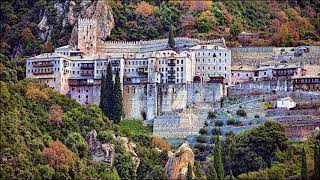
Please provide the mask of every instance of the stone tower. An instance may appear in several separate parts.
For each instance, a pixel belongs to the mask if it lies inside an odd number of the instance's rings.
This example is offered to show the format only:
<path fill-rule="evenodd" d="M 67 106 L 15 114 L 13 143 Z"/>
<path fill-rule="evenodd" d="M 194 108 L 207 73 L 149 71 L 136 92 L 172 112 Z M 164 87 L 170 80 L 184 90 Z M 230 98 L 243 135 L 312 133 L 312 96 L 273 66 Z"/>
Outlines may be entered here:
<path fill-rule="evenodd" d="M 92 18 L 89 19 L 85 18 L 80 18 L 78 21 L 78 47 L 80 50 L 88 55 L 93 55 L 96 53 L 97 45 L 97 36 L 98 31 L 97 20 Z"/>

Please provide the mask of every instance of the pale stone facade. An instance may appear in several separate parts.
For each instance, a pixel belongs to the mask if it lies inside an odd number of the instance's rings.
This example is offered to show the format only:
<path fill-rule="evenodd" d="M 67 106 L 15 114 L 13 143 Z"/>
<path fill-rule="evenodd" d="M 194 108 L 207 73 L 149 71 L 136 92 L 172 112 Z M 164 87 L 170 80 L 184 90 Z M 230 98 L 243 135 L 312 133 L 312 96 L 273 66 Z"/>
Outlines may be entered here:
<path fill-rule="evenodd" d="M 125 114 L 127 118 L 137 118 L 142 119 L 145 113 L 145 119 L 150 120 L 163 112 L 186 108 L 189 105 L 193 103 L 214 101 L 218 100 L 225 95 L 225 83 L 206 83 L 209 76 L 221 76 L 226 80 L 226 84 L 230 84 L 231 62 L 231 57 L 230 50 L 227 49 L 223 38 L 215 40 L 206 41 L 183 37 L 175 38 L 177 51 L 168 49 L 168 40 L 164 39 L 147 41 L 125 42 L 104 41 L 100 39 L 98 34 L 99 28 L 95 19 L 78 19 L 78 47 L 73 47 L 69 45 L 61 47 L 55 49 L 55 52 L 38 55 L 27 60 L 26 75 L 30 78 L 34 78 L 62 93 L 67 95 L 83 104 L 90 103 L 99 104 L 100 98 L 101 75 L 106 72 L 107 66 L 111 62 L 113 73 L 119 72 L 120 78 L 123 85 L 124 107 Z M 193 80 L 197 73 L 196 67 L 210 67 L 210 70 L 202 71 L 197 72 L 203 74 L 203 81 L 200 83 L 193 83 Z M 196 60 L 201 57 L 205 58 L 206 62 Z M 216 53 L 216 59 L 210 57 Z M 206 56 L 202 57 L 205 52 Z"/>

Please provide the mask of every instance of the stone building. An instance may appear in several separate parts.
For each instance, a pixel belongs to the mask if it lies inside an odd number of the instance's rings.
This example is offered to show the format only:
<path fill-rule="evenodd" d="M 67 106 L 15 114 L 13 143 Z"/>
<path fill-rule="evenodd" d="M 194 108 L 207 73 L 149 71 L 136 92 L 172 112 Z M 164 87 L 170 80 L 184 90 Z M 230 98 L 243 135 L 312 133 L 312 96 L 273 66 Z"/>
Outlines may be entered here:
<path fill-rule="evenodd" d="M 78 19 L 78 46 L 74 47 L 70 45 L 63 46 L 55 49 L 55 52 L 42 54 L 28 59 L 26 69 L 26 76 L 30 78 L 35 78 L 63 94 L 65 94 L 83 104 L 90 103 L 99 104 L 100 98 L 100 88 L 102 74 L 106 73 L 107 65 L 111 63 L 113 73 L 119 72 L 121 81 L 123 85 L 124 107 L 126 117 L 152 120 L 157 115 L 165 111 L 169 111 L 181 108 L 185 108 L 188 104 L 206 101 L 214 101 L 218 100 L 225 95 L 225 85 L 229 85 L 231 80 L 231 52 L 226 48 L 224 39 L 208 40 L 207 41 L 184 37 L 179 37 L 175 38 L 176 44 L 176 51 L 168 49 L 168 39 L 163 39 L 147 41 L 136 41 L 132 42 L 122 41 L 104 41 L 99 35 L 99 27 L 95 19 Z M 223 77 L 225 81 L 214 82 L 209 79 Z M 195 77 L 202 80 L 193 84 Z"/>
<path fill-rule="evenodd" d="M 231 73 L 231 84 L 233 85 L 247 82 L 251 82 L 255 80 L 254 79 L 256 75 L 256 69 L 254 67 L 246 66 L 232 66 Z"/>

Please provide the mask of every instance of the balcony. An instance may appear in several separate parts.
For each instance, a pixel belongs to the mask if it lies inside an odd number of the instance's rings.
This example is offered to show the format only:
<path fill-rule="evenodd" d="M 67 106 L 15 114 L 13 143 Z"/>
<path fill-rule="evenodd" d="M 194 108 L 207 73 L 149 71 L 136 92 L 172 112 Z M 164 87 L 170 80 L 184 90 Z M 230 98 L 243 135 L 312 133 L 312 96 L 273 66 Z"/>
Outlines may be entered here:
<path fill-rule="evenodd" d="M 147 75 L 148 73 L 147 69 L 143 68 L 139 68 L 138 70 L 138 74 L 141 75 Z"/>
<path fill-rule="evenodd" d="M 70 79 L 68 82 L 69 86 L 84 86 L 93 85 L 91 82 L 91 84 L 86 81 L 88 80 L 82 80 L 74 79 Z"/>
<path fill-rule="evenodd" d="M 119 66 L 120 62 L 118 61 L 112 61 L 111 64 L 113 66 Z"/>
<path fill-rule="evenodd" d="M 81 71 L 80 74 L 82 76 L 94 76 L 94 73 L 92 72 Z"/>
<path fill-rule="evenodd" d="M 34 75 L 43 75 L 50 74 L 54 74 L 54 72 L 51 68 L 50 70 L 44 70 L 42 71 L 38 70 L 37 72 L 33 72 Z"/>
<path fill-rule="evenodd" d="M 81 65 L 81 69 L 89 70 L 93 70 L 94 68 L 94 64 L 92 63 L 82 63 Z"/>
<path fill-rule="evenodd" d="M 169 61 L 168 66 L 174 66 L 177 65 L 173 62 L 170 62 Z"/>
<path fill-rule="evenodd" d="M 167 79 L 175 79 L 176 77 L 172 75 L 167 77 L 169 78 Z"/>
<path fill-rule="evenodd" d="M 32 63 L 32 66 L 35 67 L 50 67 L 54 65 L 55 64 L 51 61 L 39 61 L 41 62 L 36 62 Z"/>

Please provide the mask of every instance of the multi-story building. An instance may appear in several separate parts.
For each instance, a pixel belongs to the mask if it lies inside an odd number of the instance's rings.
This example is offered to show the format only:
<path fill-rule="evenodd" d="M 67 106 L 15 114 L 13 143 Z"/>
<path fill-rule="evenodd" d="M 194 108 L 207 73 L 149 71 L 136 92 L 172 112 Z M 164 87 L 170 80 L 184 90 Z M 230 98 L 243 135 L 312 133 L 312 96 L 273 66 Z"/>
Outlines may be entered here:
<path fill-rule="evenodd" d="M 226 85 L 231 85 L 231 50 L 227 49 L 227 48 L 215 45 L 207 45 L 203 44 L 205 45 L 198 45 L 191 48 L 194 51 L 195 55 L 195 61 L 196 68 L 195 70 L 198 77 L 195 78 L 200 78 L 202 82 L 206 82 L 210 81 L 210 77 L 222 77 L 225 79 L 224 81 Z"/>
<path fill-rule="evenodd" d="M 156 99 L 158 88 L 156 84 L 162 84 L 163 93 L 166 84 L 181 87 L 182 94 L 191 93 L 194 89 L 199 88 L 197 92 L 207 88 L 209 93 L 213 97 L 205 97 L 207 101 L 211 100 L 216 100 L 224 95 L 224 84 L 229 85 L 231 80 L 231 51 L 227 49 L 223 38 L 221 39 L 205 41 L 197 39 L 182 37 L 175 38 L 176 44 L 176 51 L 168 48 L 168 39 L 129 42 L 103 41 L 98 33 L 99 31 L 96 20 L 92 19 L 79 19 L 78 24 L 78 47 L 68 45 L 56 48 L 54 52 L 41 54 L 27 60 L 26 73 L 27 77 L 38 79 L 41 83 L 46 84 L 61 93 L 67 95 L 81 103 L 92 103 L 99 104 L 100 98 L 101 76 L 106 72 L 108 64 L 111 62 L 113 73 L 119 72 L 120 78 L 123 85 L 124 94 L 129 93 L 140 93 L 147 98 L 145 99 L 138 98 L 146 103 L 148 107 L 146 111 L 148 119 L 152 119 L 157 111 L 157 107 L 153 107 L 158 100 Z M 125 109 L 135 109 L 130 106 L 137 106 L 136 99 L 131 100 L 136 104 L 132 105 L 127 104 Z M 189 97 L 191 102 L 193 102 L 192 95 L 183 97 Z M 129 114 L 134 114 L 138 112 L 130 112 Z M 138 106 L 141 109 L 146 107 Z M 205 83 L 202 88 L 201 83 Z M 197 85 L 193 85 L 194 81 Z M 173 91 L 176 92 L 175 87 Z"/>
<path fill-rule="evenodd" d="M 244 66 L 232 66 L 231 75 L 231 84 L 233 85 L 243 83 L 250 82 L 254 81 L 254 79 L 257 73 L 256 74 L 256 69 L 254 67 Z"/>

